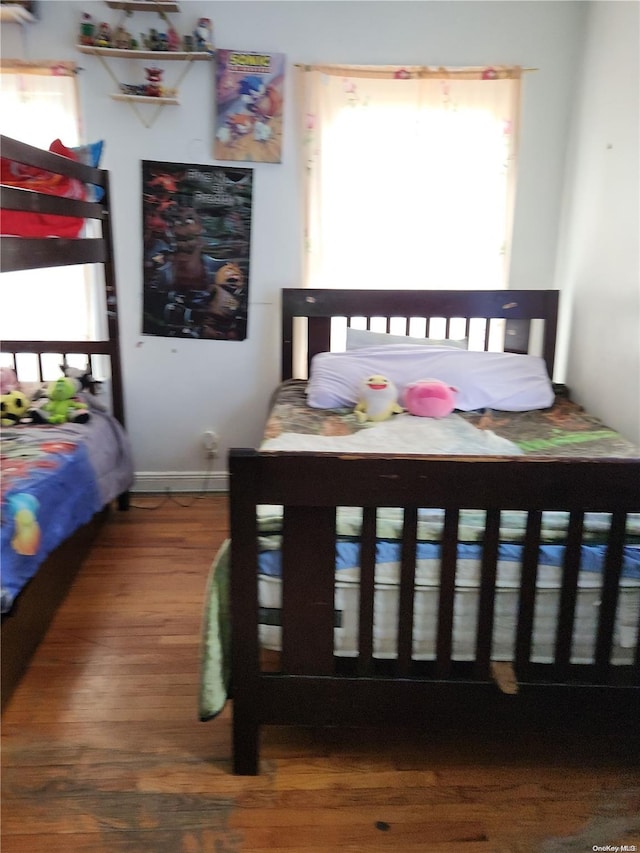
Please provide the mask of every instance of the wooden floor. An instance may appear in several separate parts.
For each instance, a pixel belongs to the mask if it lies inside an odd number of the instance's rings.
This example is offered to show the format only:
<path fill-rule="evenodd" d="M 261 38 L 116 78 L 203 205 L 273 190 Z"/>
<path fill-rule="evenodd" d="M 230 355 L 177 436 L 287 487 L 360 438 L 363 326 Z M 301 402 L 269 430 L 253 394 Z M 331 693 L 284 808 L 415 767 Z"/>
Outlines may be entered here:
<path fill-rule="evenodd" d="M 611 845 L 640 849 L 640 777 L 637 744 L 631 745 L 631 732 L 492 731 L 491 720 L 478 731 L 460 731 L 453 722 L 449 729 L 413 737 L 401 732 L 265 729 L 260 777 L 231 776 L 229 712 L 206 724 L 197 721 L 200 626 L 206 580 L 213 555 L 226 533 L 226 503 L 224 497 L 181 497 L 179 501 L 138 495 L 129 513 L 114 512 L 2 718 L 2 853 L 194 853 L 358 851 L 412 851 L 466 853 L 589 851 Z"/>

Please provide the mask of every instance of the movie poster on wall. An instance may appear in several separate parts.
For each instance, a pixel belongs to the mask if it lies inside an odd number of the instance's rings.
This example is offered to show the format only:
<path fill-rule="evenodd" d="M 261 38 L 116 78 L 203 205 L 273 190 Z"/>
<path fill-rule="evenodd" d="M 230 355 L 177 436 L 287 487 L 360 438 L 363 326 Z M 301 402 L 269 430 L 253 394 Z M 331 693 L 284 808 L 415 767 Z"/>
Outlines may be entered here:
<path fill-rule="evenodd" d="M 216 160 L 280 163 L 282 154 L 283 116 L 283 99 L 285 68 L 285 55 L 278 53 L 263 53 L 218 49 L 216 56 L 216 92 L 214 156 Z"/>
<path fill-rule="evenodd" d="M 143 209 L 143 334 L 170 337 L 237 341 L 246 339 L 249 278 L 253 170 L 249 168 L 142 161 Z"/>

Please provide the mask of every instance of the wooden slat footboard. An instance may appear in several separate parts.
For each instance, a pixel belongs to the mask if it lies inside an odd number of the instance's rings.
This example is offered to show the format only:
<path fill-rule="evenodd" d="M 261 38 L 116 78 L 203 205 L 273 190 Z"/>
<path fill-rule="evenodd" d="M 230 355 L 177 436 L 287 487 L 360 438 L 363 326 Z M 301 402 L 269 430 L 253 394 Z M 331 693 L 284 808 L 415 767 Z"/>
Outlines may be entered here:
<path fill-rule="evenodd" d="M 426 722 L 444 704 L 463 704 L 471 715 L 486 701 L 495 703 L 498 713 L 511 713 L 539 699 L 567 707 L 572 692 L 583 707 L 606 695 L 616 706 L 640 712 L 640 659 L 637 628 L 635 650 L 624 663 L 611 663 L 627 513 L 640 511 L 640 461 L 520 458 L 357 457 L 322 454 L 267 454 L 237 448 L 229 455 L 231 527 L 234 733 L 234 772 L 248 774 L 257 773 L 259 728 L 263 724 L 339 725 Z M 513 670 L 520 689 L 518 697 L 504 696 L 492 680 L 491 668 L 500 514 L 506 510 L 526 510 L 528 518 L 517 610 Z M 258 584 L 257 507 L 263 503 L 283 506 L 282 652 L 279 672 L 261 672 L 258 633 Z M 401 556 L 397 655 L 385 661 L 373 655 L 373 612 L 375 548 L 375 510 L 380 507 L 398 507 L 404 510 Z M 363 517 L 357 658 L 334 656 L 334 590 L 337 507 L 364 507 Z M 542 664 L 531 660 L 541 515 L 546 509 L 570 512 L 554 645 L 554 661 Z M 592 663 L 572 663 L 571 652 L 584 512 L 601 511 L 612 514 Z M 459 512 L 465 509 L 486 510 L 474 661 L 457 661 L 453 653 L 453 623 Z M 444 509 L 435 660 L 416 660 L 412 653 L 418 508 Z"/>

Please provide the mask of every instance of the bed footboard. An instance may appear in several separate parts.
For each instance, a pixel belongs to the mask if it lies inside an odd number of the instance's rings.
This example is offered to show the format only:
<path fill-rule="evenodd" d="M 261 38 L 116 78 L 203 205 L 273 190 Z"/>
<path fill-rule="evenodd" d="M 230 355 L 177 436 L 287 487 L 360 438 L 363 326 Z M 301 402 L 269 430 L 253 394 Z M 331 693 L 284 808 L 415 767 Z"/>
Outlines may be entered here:
<path fill-rule="evenodd" d="M 234 772 L 244 774 L 257 773 L 259 728 L 263 724 L 322 725 L 425 723 L 441 708 L 465 708 L 471 714 L 485 702 L 494 703 L 493 713 L 531 713 L 531 702 L 568 708 L 572 691 L 582 707 L 596 708 L 596 699 L 605 697 L 611 706 L 640 712 L 640 657 L 638 637 L 640 582 L 623 580 L 628 514 L 640 512 L 640 461 L 559 459 L 358 457 L 323 454 L 269 454 L 237 449 L 230 452 L 231 583 L 233 654 Z M 259 505 L 282 506 L 282 550 L 281 648 L 276 672 L 261 669 L 258 518 Z M 337 513 L 339 507 L 360 508 L 357 650 L 345 656 L 335 652 Z M 392 508 L 402 516 L 398 563 L 397 640 L 394 653 L 380 656 L 375 652 L 376 520 L 382 508 Z M 541 519 L 546 511 L 566 513 L 567 522 L 550 659 L 539 661 L 534 653 L 537 584 L 541 571 Z M 472 657 L 457 655 L 454 631 L 460 519 L 467 510 L 484 511 Z M 497 674 L 495 636 L 501 518 L 511 510 L 525 513 L 521 563 L 512 613 L 513 639 L 509 660 L 502 660 L 502 675 Z M 416 655 L 415 630 L 421 620 L 416 580 L 420 518 L 422 508 L 437 508 L 443 512 L 437 601 L 433 616 L 434 654 Z M 606 512 L 610 522 L 602 548 L 603 560 L 589 661 L 573 653 L 578 604 L 578 580 L 585 541 L 585 513 Z M 631 583 L 635 616 L 621 659 L 617 650 L 617 616 L 625 583 Z"/>

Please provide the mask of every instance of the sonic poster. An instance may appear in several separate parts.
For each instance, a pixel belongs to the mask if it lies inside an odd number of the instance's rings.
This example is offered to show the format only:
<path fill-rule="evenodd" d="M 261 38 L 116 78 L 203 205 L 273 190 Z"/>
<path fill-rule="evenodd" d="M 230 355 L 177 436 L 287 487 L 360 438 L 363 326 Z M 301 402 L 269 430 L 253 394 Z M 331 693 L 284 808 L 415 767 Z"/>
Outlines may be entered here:
<path fill-rule="evenodd" d="M 283 125 L 283 94 L 285 67 L 285 55 L 277 53 L 260 53 L 230 50 L 218 50 L 216 58 L 216 120 L 214 154 L 215 159 L 222 160 L 274 163 L 281 163 Z"/>
<path fill-rule="evenodd" d="M 253 172 L 248 168 L 142 161 L 143 201 L 143 334 L 171 337 L 223 340 L 245 340 L 247 333 L 247 320 Z"/>

